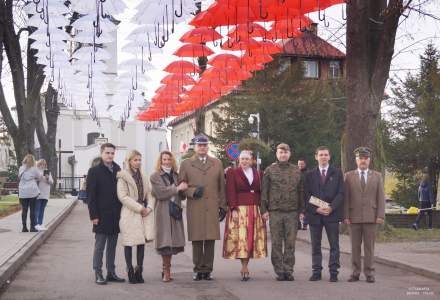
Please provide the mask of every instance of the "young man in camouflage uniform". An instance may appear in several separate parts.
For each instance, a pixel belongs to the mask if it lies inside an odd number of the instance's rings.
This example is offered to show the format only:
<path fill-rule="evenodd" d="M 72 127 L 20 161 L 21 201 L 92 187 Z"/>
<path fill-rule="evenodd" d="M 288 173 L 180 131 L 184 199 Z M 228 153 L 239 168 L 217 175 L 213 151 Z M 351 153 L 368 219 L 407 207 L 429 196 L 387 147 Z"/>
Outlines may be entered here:
<path fill-rule="evenodd" d="M 277 162 L 274 163 L 265 170 L 263 178 L 261 202 L 261 211 L 263 219 L 270 220 L 270 228 L 272 248 L 271 255 L 271 259 L 278 281 L 293 281 L 293 268 L 295 261 L 294 257 L 298 218 L 300 214 L 303 218 L 304 203 L 303 188 L 303 181 L 299 168 L 289 162 L 291 154 L 289 145 L 282 143 L 277 146 Z"/>

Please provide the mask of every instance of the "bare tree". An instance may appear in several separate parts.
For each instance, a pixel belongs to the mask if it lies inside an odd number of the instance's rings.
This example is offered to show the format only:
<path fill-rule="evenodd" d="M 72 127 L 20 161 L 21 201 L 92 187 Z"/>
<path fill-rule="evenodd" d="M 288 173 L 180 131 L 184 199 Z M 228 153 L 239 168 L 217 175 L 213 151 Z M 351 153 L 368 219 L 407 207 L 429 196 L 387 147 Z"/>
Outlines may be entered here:
<path fill-rule="evenodd" d="M 378 142 L 378 124 L 380 120 L 380 110 L 382 101 L 384 97 L 384 91 L 389 75 L 390 67 L 394 52 L 396 34 L 401 17 L 407 18 L 409 13 L 413 10 L 422 13 L 421 7 L 430 1 L 418 1 L 416 5 L 410 0 L 372 0 L 368 1 L 360 0 L 349 0 L 347 4 L 347 31 L 346 35 L 347 45 L 346 72 L 347 78 L 347 117 L 343 148 L 344 156 L 344 169 L 355 169 L 354 149 L 360 146 L 367 146 L 379 153 L 381 146 Z"/>

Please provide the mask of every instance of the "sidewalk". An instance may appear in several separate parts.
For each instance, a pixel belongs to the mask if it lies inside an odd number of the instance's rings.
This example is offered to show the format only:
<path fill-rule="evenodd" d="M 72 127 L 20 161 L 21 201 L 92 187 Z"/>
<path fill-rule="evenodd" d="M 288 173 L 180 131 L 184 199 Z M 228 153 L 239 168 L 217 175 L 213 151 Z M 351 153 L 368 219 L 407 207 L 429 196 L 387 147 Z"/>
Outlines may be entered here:
<path fill-rule="evenodd" d="M 45 212 L 44 221 L 47 231 L 32 233 L 21 233 L 21 211 L 0 219 L 0 289 L 14 274 L 50 235 L 68 214 L 77 202 L 76 198 L 68 198 L 66 199 L 49 199 Z"/>
<path fill-rule="evenodd" d="M 428 241 L 426 242 L 410 242 L 388 243 L 376 243 L 375 248 L 375 258 L 376 262 L 393 267 L 399 268 L 404 270 L 413 272 L 421 275 L 435 279 L 440 280 L 440 241 Z M 351 254 L 351 244 L 349 236 L 340 234 L 340 249 L 341 253 Z M 299 229 L 297 239 L 309 243 L 310 243 L 310 234 L 309 230 L 305 231 Z M 329 249 L 328 240 L 324 229 L 323 231 L 322 242 L 322 248 Z"/>

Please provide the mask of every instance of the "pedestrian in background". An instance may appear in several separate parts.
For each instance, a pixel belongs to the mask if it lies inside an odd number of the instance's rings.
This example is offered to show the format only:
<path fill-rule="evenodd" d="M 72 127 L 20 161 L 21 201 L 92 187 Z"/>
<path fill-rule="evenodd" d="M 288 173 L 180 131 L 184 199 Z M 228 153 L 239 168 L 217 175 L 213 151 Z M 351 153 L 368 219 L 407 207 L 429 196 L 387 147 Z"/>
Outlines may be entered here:
<path fill-rule="evenodd" d="M 119 224 L 127 269 L 128 279 L 130 283 L 145 283 L 142 274 L 145 249 L 145 242 L 154 240 L 154 216 L 153 212 L 155 199 L 151 196 L 151 191 L 147 176 L 141 171 L 142 155 L 136 150 L 132 150 L 127 155 L 124 165 L 124 169 L 117 173 L 118 180 L 117 185 L 117 191 L 118 197 L 122 204 L 121 214 Z M 136 256 L 137 266 L 133 269 L 132 260 L 132 249 L 136 246 Z"/>
<path fill-rule="evenodd" d="M 303 182 L 306 173 L 308 170 L 307 165 L 305 159 L 301 158 L 299 160 L 298 158 L 297 165 L 298 167 L 301 172 L 301 174 L 303 177 Z M 303 219 L 298 221 L 298 229 L 301 230 L 307 230 L 308 226 L 308 221 L 306 215 L 304 215 Z M 307 201 L 306 198 L 305 201 Z"/>
<path fill-rule="evenodd" d="M 36 226 L 35 226 L 38 231 L 45 231 L 46 227 L 43 224 L 44 214 L 47 203 L 50 196 L 51 186 L 54 182 L 52 177 L 47 167 L 47 163 L 45 159 L 41 159 L 36 162 L 37 167 L 43 175 L 40 179 L 38 183 L 38 188 L 39 186 L 40 193 L 37 198 L 36 203 L 36 208 L 35 206 L 36 212 L 35 211 L 36 218 Z"/>
<path fill-rule="evenodd" d="M 288 162 L 291 156 L 290 146 L 284 143 L 277 145 L 276 152 L 277 161 L 268 167 L 264 171 L 262 187 L 261 206 L 261 210 L 262 216 L 266 221 L 270 219 L 270 228 L 272 248 L 271 253 L 271 259 L 278 281 L 294 281 L 293 270 L 295 262 L 295 245 L 298 227 L 299 213 L 303 218 L 304 204 L 304 199 L 303 180 L 298 167 Z"/>
<path fill-rule="evenodd" d="M 156 230 L 155 241 L 155 247 L 157 252 L 162 258 L 162 278 L 163 282 L 169 282 L 172 280 L 171 273 L 171 262 L 172 256 L 184 251 L 185 241 L 184 225 L 182 217 L 182 196 L 181 192 L 186 190 L 188 186 L 184 181 L 178 184 L 178 177 L 176 161 L 172 153 L 168 151 L 162 151 L 160 154 L 156 164 L 155 172 L 151 175 L 150 180 L 152 188 L 152 193 L 156 200 L 155 205 L 155 226 Z"/>
<path fill-rule="evenodd" d="M 414 230 L 419 230 L 419 223 L 422 217 L 428 215 L 428 219 L 427 226 L 428 224 L 428 229 L 432 229 L 433 226 L 432 215 L 433 208 L 436 204 L 436 200 L 434 196 L 432 184 L 431 185 L 429 174 L 424 174 L 418 188 L 419 213 L 415 221 L 412 225 Z"/>
<path fill-rule="evenodd" d="M 82 200 L 85 205 L 87 202 L 87 190 L 86 192 L 87 186 L 87 175 L 84 175 L 80 180 L 79 186 L 78 200 Z"/>
<path fill-rule="evenodd" d="M 250 259 L 263 258 L 267 256 L 267 240 L 266 225 L 260 214 L 261 196 L 261 174 L 256 168 L 252 166 L 252 152 L 248 150 L 244 150 L 240 152 L 238 168 L 229 168 L 226 174 L 226 197 L 229 209 L 226 218 L 223 249 L 223 257 L 229 259 L 240 259 L 242 267 L 240 272 L 242 281 L 247 281 L 250 279 L 248 266 Z"/>
<path fill-rule="evenodd" d="M 29 232 L 27 225 L 27 220 L 28 210 L 30 210 L 30 232 L 35 232 L 39 231 L 35 228 L 36 224 L 35 209 L 37 198 L 40 193 L 38 182 L 43 176 L 39 169 L 35 165 L 35 157 L 31 154 L 27 154 L 24 158 L 22 162 L 22 166 L 19 168 L 19 172 L 18 176 L 19 184 L 18 190 L 19 194 L 19 200 L 22 207 L 22 232 Z"/>
<path fill-rule="evenodd" d="M 226 215 L 225 185 L 224 170 L 221 161 L 208 155 L 208 139 L 204 136 L 197 136 L 192 139 L 192 142 L 195 146 L 195 155 L 191 158 L 184 160 L 181 165 L 179 176 L 179 182 L 184 182 L 188 184 L 188 188 L 184 193 L 187 198 L 187 221 L 188 239 L 192 241 L 193 253 L 193 281 L 206 280 L 213 280 L 212 273 L 213 269 L 214 257 L 215 240 L 220 240 L 220 222 Z"/>
<path fill-rule="evenodd" d="M 119 222 L 121 210 L 121 203 L 118 199 L 117 194 L 117 180 L 116 175 L 120 170 L 119 165 L 114 162 L 115 146 L 110 143 L 105 143 L 100 146 L 101 158 L 97 164 L 89 169 L 87 177 L 87 188 L 88 204 L 90 219 L 93 225 L 93 231 L 95 234 L 95 242 L 93 258 L 93 267 L 95 274 L 95 282 L 99 285 L 105 285 L 108 281 L 115 282 L 124 282 L 125 280 L 117 276 L 115 270 L 115 260 L 116 248 L 119 231 Z M 104 249 L 106 247 L 106 261 L 107 275 L 105 279 L 103 276 L 102 269 Z"/>
<path fill-rule="evenodd" d="M 350 171 L 345 174 L 344 213 L 344 223 L 349 225 L 350 231 L 352 262 L 352 273 L 348 281 L 353 282 L 359 281 L 362 269 L 361 258 L 361 247 L 363 243 L 364 250 L 363 271 L 366 277 L 368 283 L 375 283 L 374 264 L 374 249 L 376 236 L 377 226 L 384 223 L 385 213 L 385 195 L 382 174 L 378 171 L 369 170 L 371 151 L 368 147 L 360 147 L 354 150 L 356 158 L 357 170 Z"/>

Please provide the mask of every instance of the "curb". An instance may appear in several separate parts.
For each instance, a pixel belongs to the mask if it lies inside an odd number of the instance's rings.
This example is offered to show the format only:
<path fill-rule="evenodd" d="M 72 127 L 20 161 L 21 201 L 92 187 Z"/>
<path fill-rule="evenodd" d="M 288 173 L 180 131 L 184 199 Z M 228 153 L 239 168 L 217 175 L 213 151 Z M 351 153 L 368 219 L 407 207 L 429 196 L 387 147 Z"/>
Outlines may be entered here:
<path fill-rule="evenodd" d="M 5 288 L 9 281 L 14 275 L 43 243 L 45 242 L 62 222 L 70 213 L 78 202 L 78 200 L 74 200 L 74 201 L 63 209 L 48 225 L 46 231 L 40 232 L 33 237 L 20 249 L 12 256 L 2 265 L 0 267 L 0 291 Z"/>
<path fill-rule="evenodd" d="M 428 270 L 399 262 L 381 257 L 375 256 L 374 259 L 377 263 L 391 267 L 392 267 L 412 272 L 419 275 L 433 279 L 438 280 L 440 280 L 440 273 Z M 301 238 L 300 238 L 298 236 L 297 240 L 310 244 L 312 243 L 307 239 Z M 351 252 L 340 250 L 340 253 L 351 255 Z M 321 247 L 324 249 L 329 250 L 329 247 L 323 246 Z"/>

